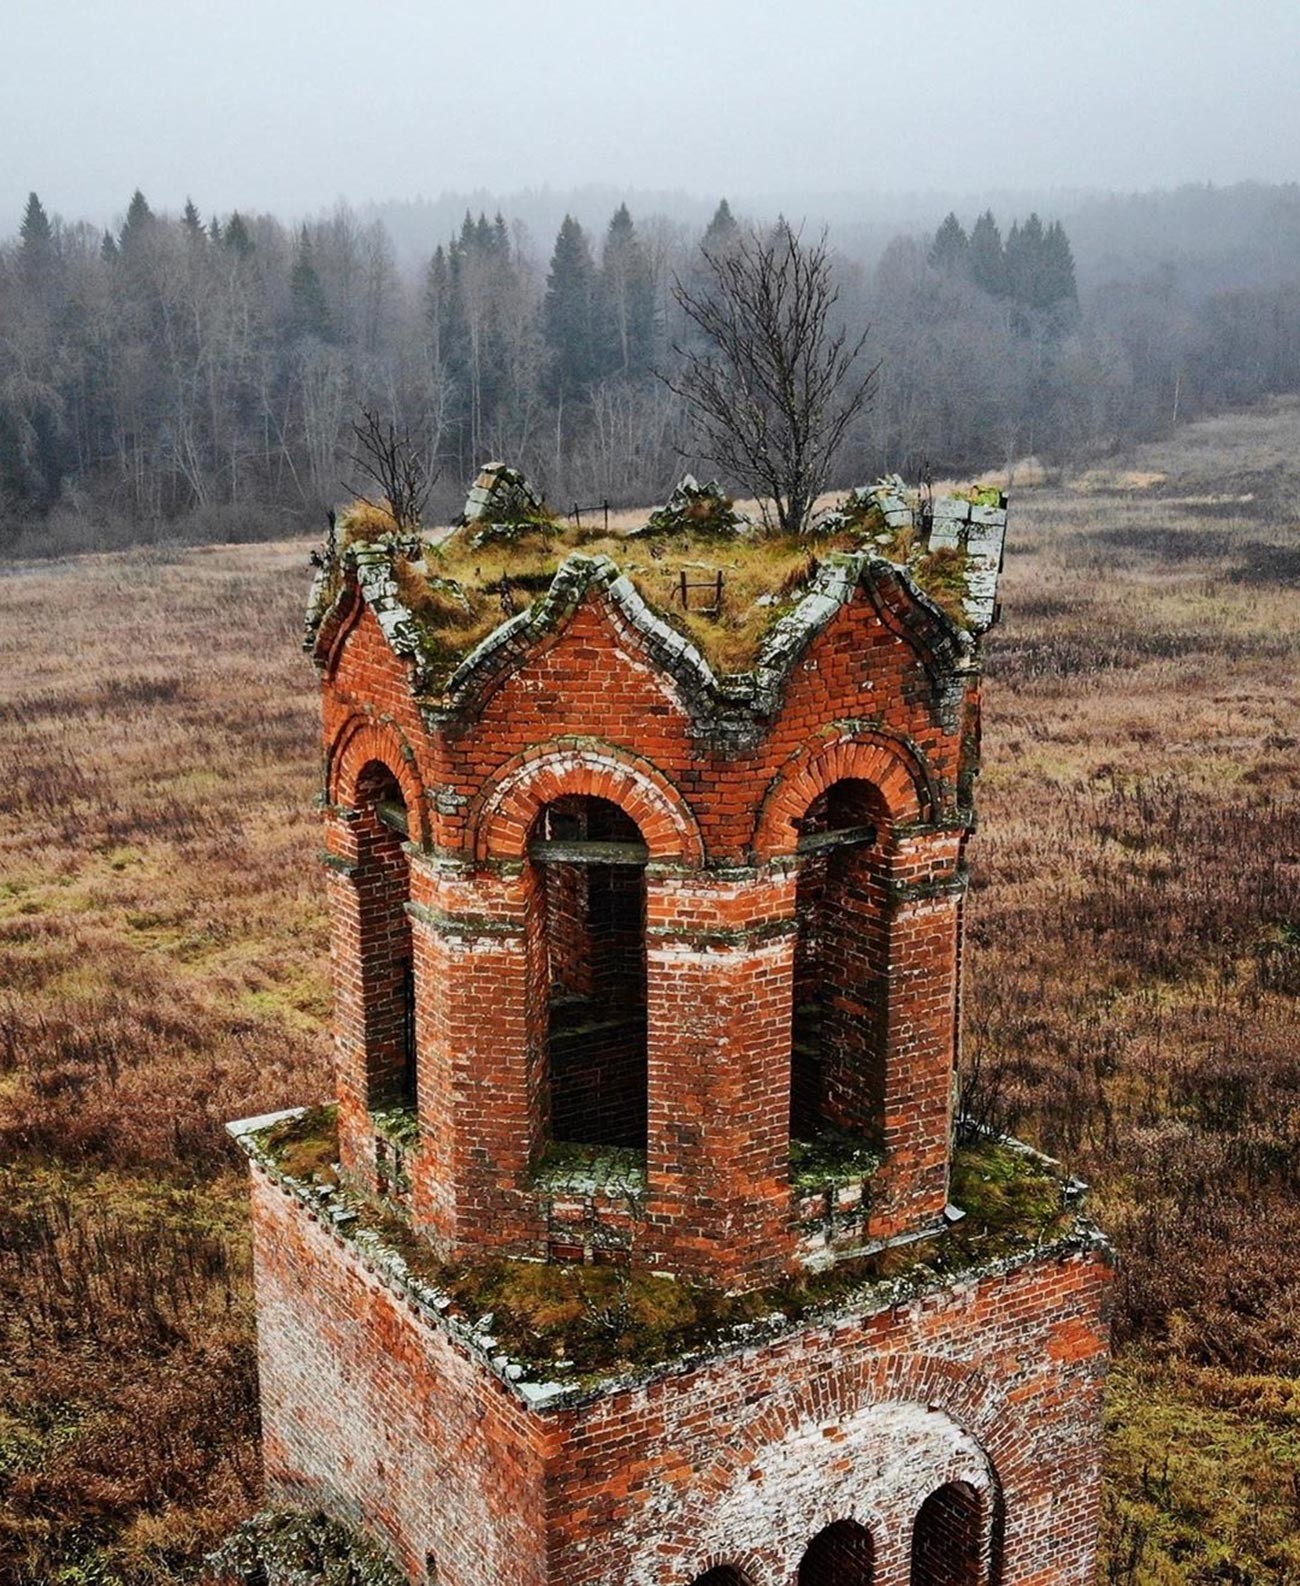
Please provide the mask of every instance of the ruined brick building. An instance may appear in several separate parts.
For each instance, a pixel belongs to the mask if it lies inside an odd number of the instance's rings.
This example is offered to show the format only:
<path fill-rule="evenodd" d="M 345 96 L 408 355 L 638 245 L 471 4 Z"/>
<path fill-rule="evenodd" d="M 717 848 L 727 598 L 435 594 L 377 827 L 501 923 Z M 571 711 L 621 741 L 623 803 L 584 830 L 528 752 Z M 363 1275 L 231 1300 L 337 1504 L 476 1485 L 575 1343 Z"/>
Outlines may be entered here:
<path fill-rule="evenodd" d="M 620 562 L 542 537 L 537 568 L 490 585 L 499 613 L 479 636 L 468 617 L 492 525 L 467 539 L 459 561 L 363 526 L 329 545 L 313 598 L 308 640 L 323 680 L 325 866 L 331 909 L 338 1096 L 335 1107 L 232 1124 L 252 1163 L 264 1452 L 269 1489 L 284 1500 L 326 1507 L 387 1541 L 415 1582 L 533 1586 L 1083 1586 L 1094 1574 L 1106 1253 L 1069 1182 L 1028 1149 L 966 1129 L 953 1153 L 966 847 L 979 748 L 979 636 L 993 621 L 1006 503 L 979 493 L 927 504 L 887 486 L 755 608 L 752 664 L 724 673 L 707 656 L 707 632 L 749 566 L 744 535 L 718 549 L 628 538 Z M 707 554 L 728 571 L 714 610 L 694 614 L 684 566 Z"/>

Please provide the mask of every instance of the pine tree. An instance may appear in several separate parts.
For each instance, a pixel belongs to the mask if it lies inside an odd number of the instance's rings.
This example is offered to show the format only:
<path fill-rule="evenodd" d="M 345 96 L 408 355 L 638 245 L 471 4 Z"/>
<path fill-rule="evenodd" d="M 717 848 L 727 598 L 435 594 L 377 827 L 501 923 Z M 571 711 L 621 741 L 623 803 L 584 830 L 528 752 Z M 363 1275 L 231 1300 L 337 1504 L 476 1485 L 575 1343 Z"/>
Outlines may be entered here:
<path fill-rule="evenodd" d="M 291 302 L 290 335 L 293 340 L 314 339 L 323 342 L 332 342 L 334 338 L 327 300 L 318 274 L 314 266 L 309 235 L 305 226 L 301 230 L 296 258 L 290 276 L 290 294 Z"/>
<path fill-rule="evenodd" d="M 971 280 L 977 287 L 993 296 L 1004 296 L 1007 289 L 1007 277 L 1005 255 L 1001 234 L 991 210 L 986 210 L 977 220 L 970 235 L 968 249 L 968 272 Z"/>
<path fill-rule="evenodd" d="M 187 197 L 182 217 L 182 224 L 188 239 L 192 242 L 197 242 L 203 240 L 204 230 L 200 215 L 192 200 Z"/>
<path fill-rule="evenodd" d="M 119 254 L 118 245 L 110 231 L 106 229 L 103 234 L 100 246 L 100 255 L 104 261 L 110 263 L 118 258 Z"/>
<path fill-rule="evenodd" d="M 120 246 L 124 251 L 134 245 L 153 224 L 154 216 L 141 190 L 137 188 L 133 193 L 119 237 Z"/>
<path fill-rule="evenodd" d="M 950 212 L 936 232 L 929 249 L 928 260 L 931 266 L 942 273 L 952 275 L 963 273 L 966 267 L 969 247 L 969 240 L 955 213 Z"/>
<path fill-rule="evenodd" d="M 581 397 L 598 376 L 596 272 L 588 240 L 580 224 L 566 213 L 558 234 L 550 265 L 543 307 L 543 335 L 550 357 L 550 385 L 555 396 Z"/>
<path fill-rule="evenodd" d="M 739 228 L 728 202 L 724 196 L 720 201 L 702 239 L 702 248 L 711 253 L 727 250 L 739 240 Z"/>
<path fill-rule="evenodd" d="M 222 242 L 222 228 L 218 217 L 214 214 L 211 218 L 207 229 L 209 238 L 214 244 Z"/>
<path fill-rule="evenodd" d="M 606 236 L 601 268 L 602 345 L 599 351 L 608 355 L 610 368 L 634 375 L 648 371 L 652 355 L 655 313 L 653 276 L 626 203 L 621 205 L 611 219 Z"/>
<path fill-rule="evenodd" d="M 52 226 L 37 194 L 33 191 L 29 195 L 20 231 L 21 241 L 25 254 L 48 250 L 53 238 Z"/>
<path fill-rule="evenodd" d="M 242 258 L 248 257 L 254 250 L 254 242 L 246 222 L 238 211 L 233 211 L 225 226 L 223 238 L 224 244 Z"/>

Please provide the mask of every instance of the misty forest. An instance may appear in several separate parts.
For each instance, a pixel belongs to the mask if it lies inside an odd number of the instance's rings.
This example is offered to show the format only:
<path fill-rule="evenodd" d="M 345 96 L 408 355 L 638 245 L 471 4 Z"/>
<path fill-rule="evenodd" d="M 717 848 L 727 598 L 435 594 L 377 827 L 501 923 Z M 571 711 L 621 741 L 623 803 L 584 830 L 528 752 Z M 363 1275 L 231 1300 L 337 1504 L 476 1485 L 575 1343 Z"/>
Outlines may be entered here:
<path fill-rule="evenodd" d="M 503 213 L 468 213 L 453 236 L 420 235 L 418 207 L 390 206 L 364 218 L 346 207 L 304 224 L 238 211 L 206 218 L 191 200 L 179 217 L 155 211 L 139 190 L 111 229 L 52 216 L 34 192 L 0 259 L 0 545 L 32 555 L 169 537 L 193 541 L 263 538 L 312 521 L 345 490 L 351 422 L 363 404 L 415 436 L 431 479 L 435 515 L 450 516 L 480 463 L 497 456 L 525 469 L 561 511 L 573 504 L 637 505 L 662 499 L 691 458 L 691 434 L 672 380 L 693 335 L 678 296 L 700 282 L 704 250 L 725 253 L 749 221 L 721 200 L 707 228 L 618 205 L 601 228 L 565 216 L 551 242 Z M 1086 203 L 1067 216 L 984 211 L 883 240 L 878 224 L 831 232 L 840 321 L 878 370 L 872 400 L 841 448 L 832 487 L 853 486 L 885 470 L 950 477 L 1032 456 L 1058 472 L 1208 413 L 1300 387 L 1300 190 L 1246 184 Z"/>

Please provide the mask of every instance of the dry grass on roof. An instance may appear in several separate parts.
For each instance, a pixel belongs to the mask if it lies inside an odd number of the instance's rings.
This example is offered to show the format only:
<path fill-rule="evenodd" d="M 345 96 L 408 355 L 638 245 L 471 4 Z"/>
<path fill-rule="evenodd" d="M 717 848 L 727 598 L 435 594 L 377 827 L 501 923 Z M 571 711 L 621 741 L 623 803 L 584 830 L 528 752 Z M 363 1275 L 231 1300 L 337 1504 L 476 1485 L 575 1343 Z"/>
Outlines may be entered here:
<path fill-rule="evenodd" d="M 606 531 L 555 520 L 508 539 L 474 545 L 481 524 L 453 530 L 435 542 L 425 539 L 423 560 L 396 556 L 393 566 L 402 598 L 419 626 L 427 655 L 444 677 L 503 622 L 545 593 L 561 562 L 572 553 L 609 557 L 630 579 L 644 600 L 665 620 L 692 640 L 719 674 L 743 673 L 755 664 L 764 636 L 807 592 L 822 560 L 833 553 L 858 551 L 869 545 L 888 559 L 905 563 L 918 582 L 958 621 L 962 621 L 965 557 L 952 551 L 920 556 L 909 530 L 882 547 L 853 532 L 801 536 L 761 532 L 724 537 L 707 532 L 639 536 L 620 528 Z M 394 532 L 390 518 L 370 506 L 350 508 L 339 523 L 343 544 Z M 717 574 L 722 573 L 721 608 L 713 611 Z M 685 609 L 682 600 L 682 575 L 688 583 Z"/>

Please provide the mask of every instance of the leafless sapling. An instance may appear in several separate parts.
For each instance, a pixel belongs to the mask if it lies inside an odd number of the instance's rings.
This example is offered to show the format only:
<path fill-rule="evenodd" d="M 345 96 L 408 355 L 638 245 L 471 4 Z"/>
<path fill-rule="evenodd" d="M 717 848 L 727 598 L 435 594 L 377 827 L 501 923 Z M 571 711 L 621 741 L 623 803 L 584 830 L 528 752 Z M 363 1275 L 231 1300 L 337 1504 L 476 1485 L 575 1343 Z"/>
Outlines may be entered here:
<path fill-rule="evenodd" d="M 683 369 L 664 381 L 685 402 L 694 422 L 698 453 L 761 498 L 766 516 L 769 501 L 780 530 L 793 533 L 803 529 L 851 423 L 870 403 L 879 366 L 863 370 L 858 363 L 869 332 L 854 338 L 832 315 L 838 298 L 824 232 L 815 245 L 805 246 L 799 233 L 783 220 L 769 233 L 748 232 L 723 250 L 702 249 L 706 277 L 698 290 L 677 278 L 672 289 L 678 305 L 704 338 L 705 347 L 676 347 Z"/>
<path fill-rule="evenodd" d="M 399 532 L 411 532 L 418 529 L 425 504 L 436 475 L 429 474 L 408 431 L 399 432 L 394 424 L 383 422 L 375 411 L 362 407 L 362 421 L 351 426 L 360 451 L 347 455 L 364 476 L 379 487 L 382 507 L 387 510 Z M 373 506 L 378 505 L 363 495 L 359 498 Z"/>

